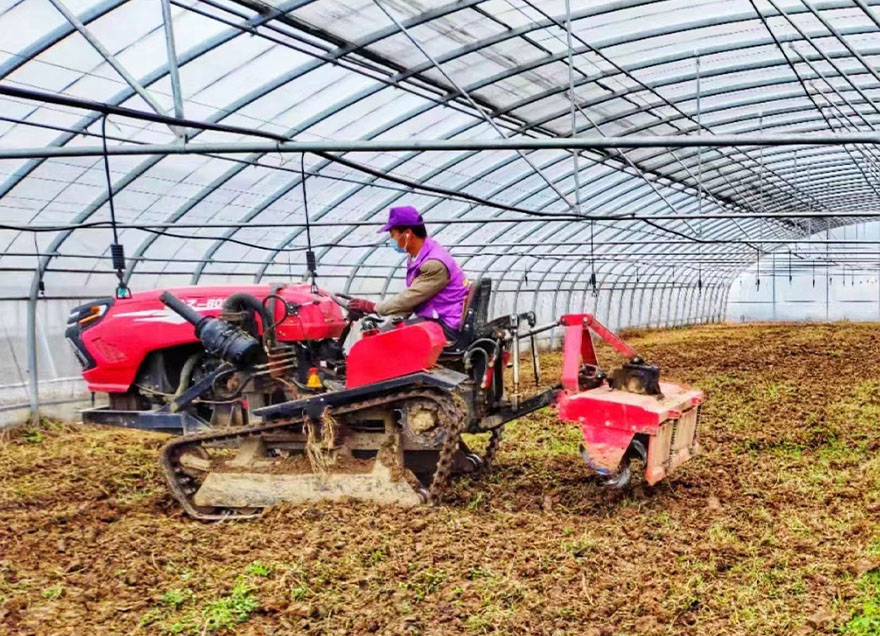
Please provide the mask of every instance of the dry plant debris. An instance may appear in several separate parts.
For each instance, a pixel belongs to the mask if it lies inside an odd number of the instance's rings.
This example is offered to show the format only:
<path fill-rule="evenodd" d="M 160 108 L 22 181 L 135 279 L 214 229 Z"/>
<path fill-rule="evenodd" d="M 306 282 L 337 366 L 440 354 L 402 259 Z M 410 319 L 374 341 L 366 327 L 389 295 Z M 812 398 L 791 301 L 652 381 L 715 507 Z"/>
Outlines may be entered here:
<path fill-rule="evenodd" d="M 479 481 L 459 480 L 450 501 L 438 507 L 401 510 L 358 503 L 276 508 L 258 522 L 203 524 L 185 518 L 166 492 L 155 463 L 163 437 L 136 432 L 57 424 L 7 433 L 0 446 L 0 634 L 371 634 L 406 635 L 485 634 L 610 635 L 700 634 L 880 634 L 880 358 L 880 326 L 867 324 L 797 325 L 717 326 L 627 334 L 630 341 L 672 379 L 696 384 L 708 393 L 702 432 L 704 454 L 654 489 L 638 484 L 626 494 L 604 492 L 592 480 L 576 451 L 580 433 L 545 411 L 509 426 L 492 472 Z M 541 359 L 547 381 L 557 381 L 560 359 L 552 354 Z"/>

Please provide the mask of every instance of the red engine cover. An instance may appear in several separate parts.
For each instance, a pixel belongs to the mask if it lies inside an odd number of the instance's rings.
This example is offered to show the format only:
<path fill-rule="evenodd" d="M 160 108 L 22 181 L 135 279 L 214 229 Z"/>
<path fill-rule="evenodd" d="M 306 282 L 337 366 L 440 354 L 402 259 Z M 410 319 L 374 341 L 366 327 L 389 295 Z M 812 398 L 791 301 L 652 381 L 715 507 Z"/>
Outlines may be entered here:
<path fill-rule="evenodd" d="M 352 347 L 347 358 L 347 369 L 346 388 L 354 388 L 418 372 L 432 367 L 436 362 L 446 343 L 445 335 L 440 325 L 434 322 L 427 321 L 409 325 L 401 324 L 388 331 L 371 334 L 367 334 Z"/>
<path fill-rule="evenodd" d="M 99 323 L 84 328 L 80 336 L 84 345 L 97 364 L 83 373 L 90 391 L 115 393 L 128 391 L 143 360 L 150 352 L 184 344 L 197 342 L 193 327 L 161 302 L 158 296 L 165 290 L 151 290 L 133 294 L 129 299 L 117 299 Z M 310 285 L 304 283 L 283 287 L 274 291 L 288 303 L 295 303 L 300 306 L 297 315 L 290 316 L 275 328 L 279 341 L 313 340 L 339 337 L 346 323 L 340 307 L 327 296 L 311 294 Z M 225 300 L 234 293 L 248 293 L 262 300 L 273 292 L 271 285 L 251 285 L 247 286 L 197 286 L 169 289 L 173 294 L 204 315 L 218 315 Z M 276 303 L 275 320 L 281 319 L 285 312 L 280 303 Z"/>

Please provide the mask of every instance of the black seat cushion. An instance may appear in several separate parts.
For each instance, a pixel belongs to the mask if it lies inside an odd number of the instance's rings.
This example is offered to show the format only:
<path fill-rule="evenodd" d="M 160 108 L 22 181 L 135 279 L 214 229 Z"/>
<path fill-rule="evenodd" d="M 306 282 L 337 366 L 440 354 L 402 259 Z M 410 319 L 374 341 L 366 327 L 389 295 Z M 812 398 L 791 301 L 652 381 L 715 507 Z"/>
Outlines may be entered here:
<path fill-rule="evenodd" d="M 457 338 L 445 347 L 441 358 L 457 357 L 461 356 L 472 342 L 479 337 L 482 329 L 488 321 L 488 312 L 491 293 L 491 278 L 483 277 L 472 283 L 470 293 L 463 309 L 463 315 Z"/>

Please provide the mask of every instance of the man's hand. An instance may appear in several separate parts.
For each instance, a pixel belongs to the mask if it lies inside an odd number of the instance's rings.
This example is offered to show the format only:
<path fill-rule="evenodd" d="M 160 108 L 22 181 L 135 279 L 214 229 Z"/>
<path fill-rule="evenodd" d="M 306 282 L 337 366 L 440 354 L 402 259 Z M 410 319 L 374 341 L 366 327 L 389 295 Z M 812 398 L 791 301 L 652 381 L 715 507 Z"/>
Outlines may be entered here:
<path fill-rule="evenodd" d="M 355 298 L 348 303 L 349 310 L 366 314 L 375 313 L 376 307 L 376 303 L 365 299 Z"/>

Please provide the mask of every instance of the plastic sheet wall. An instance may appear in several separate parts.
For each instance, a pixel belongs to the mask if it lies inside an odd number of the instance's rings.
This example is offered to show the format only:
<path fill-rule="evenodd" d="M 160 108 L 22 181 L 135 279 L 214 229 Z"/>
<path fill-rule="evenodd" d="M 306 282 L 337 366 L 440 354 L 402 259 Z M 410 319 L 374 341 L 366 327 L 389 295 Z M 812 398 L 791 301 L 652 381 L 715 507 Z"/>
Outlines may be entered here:
<path fill-rule="evenodd" d="M 80 367 L 64 337 L 67 315 L 71 308 L 83 302 L 76 300 L 37 300 L 35 322 L 38 393 L 41 415 L 66 419 L 74 416 L 77 409 L 90 398 L 80 374 Z M 24 421 L 30 416 L 34 395 L 32 390 L 33 376 L 29 367 L 28 302 L 17 301 L 0 301 L 0 323 L 2 327 L 2 358 L 5 362 L 0 368 L 0 427 Z"/>
<path fill-rule="evenodd" d="M 709 284 L 698 290 L 694 281 L 668 281 L 646 287 L 623 282 L 600 284 L 595 293 L 584 285 L 584 280 L 571 280 L 552 288 L 523 291 L 528 283 L 511 279 L 494 282 L 490 317 L 508 313 L 534 311 L 539 325 L 551 322 L 564 313 L 591 312 L 612 329 L 632 327 L 668 327 L 717 321 L 725 314 L 724 306 L 726 287 L 721 284 Z M 41 415 L 66 419 L 75 418 L 76 411 L 89 403 L 90 397 L 80 375 L 80 367 L 64 337 L 67 316 L 71 308 L 85 301 L 40 299 L 36 303 L 35 324 L 38 391 L 37 395 Z M 0 301 L 3 330 L 3 354 L 6 364 L 0 366 L 0 427 L 28 420 L 34 399 L 32 388 L 32 373 L 29 367 L 28 304 L 25 300 Z M 546 333 L 540 342 L 544 348 L 558 347 L 561 329 Z M 402 286 L 402 280 L 394 279 L 389 283 L 389 294 Z"/>
<path fill-rule="evenodd" d="M 877 260 L 876 246 L 880 243 L 880 223 L 874 222 L 841 227 L 813 234 L 800 243 L 784 246 L 774 254 L 768 255 L 744 271 L 732 282 L 726 317 L 731 322 L 777 321 L 880 321 L 880 265 Z"/>

